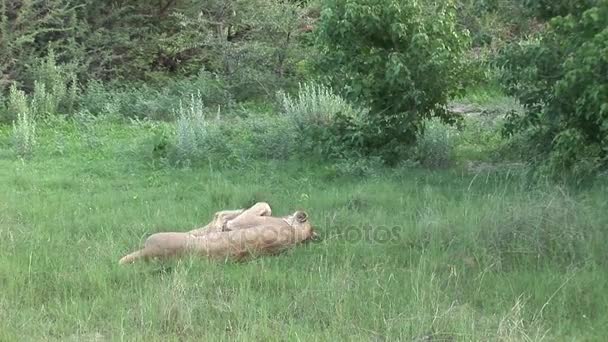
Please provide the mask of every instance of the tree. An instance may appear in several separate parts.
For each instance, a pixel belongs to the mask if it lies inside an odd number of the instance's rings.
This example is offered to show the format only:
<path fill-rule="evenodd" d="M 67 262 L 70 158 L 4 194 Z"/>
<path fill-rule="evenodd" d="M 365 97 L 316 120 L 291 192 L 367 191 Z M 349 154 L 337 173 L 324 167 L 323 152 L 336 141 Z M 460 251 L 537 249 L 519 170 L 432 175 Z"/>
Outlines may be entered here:
<path fill-rule="evenodd" d="M 320 52 L 318 67 L 337 91 L 341 91 L 348 99 L 360 102 L 372 109 L 359 128 L 357 143 L 364 153 L 381 152 L 390 163 L 405 146 L 413 144 L 425 118 L 436 116 L 448 122 L 455 119 L 445 108 L 449 98 L 458 92 L 462 73 L 461 55 L 466 45 L 465 35 L 456 28 L 455 7 L 448 1 L 439 2 L 436 6 L 424 5 L 419 0 L 327 0 L 324 5 L 318 25 L 317 45 Z"/>
<path fill-rule="evenodd" d="M 548 29 L 538 37 L 530 41 L 511 45 L 505 50 L 501 59 L 503 68 L 502 81 L 508 93 L 518 98 L 527 110 L 524 116 L 511 115 L 507 128 L 507 134 L 526 132 L 531 138 L 543 169 L 551 174 L 561 176 L 574 173 L 578 176 L 592 174 L 608 165 L 608 0 L 598 0 L 595 5 L 589 5 L 585 11 L 578 10 L 566 16 L 553 18 L 549 23 Z"/>

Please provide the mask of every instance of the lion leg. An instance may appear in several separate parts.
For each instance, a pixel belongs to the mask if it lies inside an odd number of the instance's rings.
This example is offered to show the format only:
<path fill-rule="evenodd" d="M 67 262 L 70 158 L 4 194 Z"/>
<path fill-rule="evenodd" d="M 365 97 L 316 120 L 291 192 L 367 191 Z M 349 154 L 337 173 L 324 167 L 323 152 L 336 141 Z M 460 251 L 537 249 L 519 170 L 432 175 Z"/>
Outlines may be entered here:
<path fill-rule="evenodd" d="M 195 236 L 201 236 L 211 232 L 222 231 L 226 225 L 228 221 L 233 219 L 245 211 L 245 209 L 239 209 L 235 210 L 229 210 L 219 211 L 214 214 L 212 221 L 203 227 L 199 228 L 189 231 L 189 233 Z"/>
<path fill-rule="evenodd" d="M 143 258 L 145 260 L 153 258 L 167 258 L 182 255 L 190 251 L 190 243 L 196 238 L 188 233 L 170 232 L 165 233 L 157 233 L 150 236 L 145 243 L 144 248 L 127 255 L 119 260 L 119 264 L 125 264 L 132 263 Z"/>
<path fill-rule="evenodd" d="M 271 216 L 272 212 L 271 208 L 269 204 L 265 202 L 259 202 L 255 204 L 250 208 L 246 210 L 240 215 L 238 216 L 244 215 L 265 216 Z"/>
<path fill-rule="evenodd" d="M 268 203 L 264 202 L 258 202 L 250 208 L 246 210 L 235 218 L 227 222 L 226 225 L 227 230 L 234 230 L 250 228 L 254 226 L 251 222 L 253 217 L 269 217 L 272 215 L 272 211 Z"/>
<path fill-rule="evenodd" d="M 258 202 L 248 209 L 226 210 L 216 212 L 212 221 L 202 228 L 198 228 L 190 231 L 187 233 L 197 236 L 202 236 L 212 232 L 220 232 L 226 230 L 233 230 L 243 226 L 242 222 L 247 221 L 247 217 L 256 216 L 271 216 L 272 212 L 268 203 L 262 202 Z M 237 223 L 229 223 L 234 221 L 235 219 Z"/>

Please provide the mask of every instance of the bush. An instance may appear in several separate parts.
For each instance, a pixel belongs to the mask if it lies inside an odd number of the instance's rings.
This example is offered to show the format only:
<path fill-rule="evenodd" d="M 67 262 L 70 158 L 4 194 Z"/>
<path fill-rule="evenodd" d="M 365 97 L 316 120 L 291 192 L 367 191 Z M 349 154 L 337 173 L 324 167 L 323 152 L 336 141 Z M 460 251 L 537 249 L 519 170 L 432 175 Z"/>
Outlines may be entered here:
<path fill-rule="evenodd" d="M 535 15 L 542 19 L 546 20 L 558 16 L 566 16 L 570 14 L 580 15 L 585 10 L 603 0 L 530 0 L 523 0 L 524 5 L 533 10 Z"/>
<path fill-rule="evenodd" d="M 234 123 L 225 123 L 231 126 L 231 130 L 245 132 L 246 139 L 239 140 L 237 145 L 231 145 L 233 151 L 243 151 L 249 159 L 278 160 L 288 160 L 301 150 L 297 144 L 296 131 L 290 121 L 282 117 L 268 117 L 264 118 L 250 117 L 245 119 L 236 119 Z M 248 158 L 240 158 L 245 160 Z"/>
<path fill-rule="evenodd" d="M 210 124 L 207 144 L 210 161 L 232 167 L 245 165 L 255 160 L 286 160 L 294 156 L 298 149 L 295 137 L 295 131 L 292 124 L 284 117 L 258 117 L 252 116 L 244 118 L 237 117 L 228 119 L 215 120 Z"/>
<path fill-rule="evenodd" d="M 66 66 L 57 64 L 55 55 L 53 50 L 49 50 L 46 57 L 38 60 L 33 70 L 35 76 L 34 87 L 34 91 L 32 95 L 32 111 L 38 116 L 62 114 L 73 114 L 76 108 L 80 92 L 75 74 Z"/>
<path fill-rule="evenodd" d="M 422 165 L 429 168 L 445 168 L 451 165 L 454 160 L 455 140 L 457 132 L 454 128 L 436 119 L 432 119 L 425 122 L 424 130 L 420 132 L 417 140 L 416 151 L 416 159 Z"/>
<path fill-rule="evenodd" d="M 318 70 L 330 80 L 334 88 L 353 101 L 359 101 L 371 108 L 362 125 L 347 119 L 337 133 L 347 134 L 354 133 L 348 140 L 355 141 L 358 149 L 364 154 L 381 153 L 387 162 L 396 162 L 405 145 L 413 145 L 424 119 L 435 116 L 449 122 L 455 118 L 444 108 L 449 98 L 459 92 L 463 75 L 461 55 L 466 45 L 464 36 L 457 28 L 454 7 L 442 0 L 437 6 L 425 5 L 418 1 L 376 0 L 330 0 L 325 2 L 318 28 L 317 45 L 320 51 Z"/>
<path fill-rule="evenodd" d="M 280 116 L 249 116 L 243 117 L 233 116 L 229 118 L 221 117 L 218 112 L 209 109 L 204 106 L 201 95 L 191 96 L 189 101 L 179 106 L 175 112 L 177 118 L 172 146 L 175 151 L 175 157 L 173 161 L 177 164 L 186 165 L 203 161 L 220 164 L 225 167 L 241 166 L 254 160 L 286 160 L 293 156 L 298 149 L 296 142 L 296 131 L 294 125 L 288 118 Z"/>
<path fill-rule="evenodd" d="M 204 115 L 205 110 L 200 93 L 197 95 L 192 95 L 185 107 L 181 101 L 175 115 L 177 116 L 176 129 L 176 140 L 175 145 L 178 155 L 179 160 L 183 162 L 188 163 L 193 160 L 200 159 L 204 154 L 206 146 L 205 146 L 207 131 L 207 124 Z"/>
<path fill-rule="evenodd" d="M 341 97 L 334 94 L 332 88 L 316 83 L 299 84 L 299 90 L 297 97 L 293 98 L 282 91 L 278 93 L 279 100 L 281 104 L 282 113 L 290 119 L 301 132 L 311 126 L 320 127 L 330 127 L 334 122 L 336 115 L 340 113 L 352 117 L 360 117 L 364 112 L 356 109 Z"/>
<path fill-rule="evenodd" d="M 83 144 L 83 145 L 92 150 L 98 149 L 102 145 L 103 141 L 100 136 L 99 127 L 98 123 L 107 118 L 105 117 L 96 116 L 89 112 L 89 111 L 85 109 L 77 112 L 73 115 L 73 122 L 75 123 L 78 130 L 80 140 Z"/>
<path fill-rule="evenodd" d="M 129 118 L 148 118 L 156 120 L 174 120 L 174 105 L 191 94 L 199 94 L 206 107 L 220 110 L 232 107 L 233 103 L 233 98 L 221 81 L 217 80 L 213 75 L 202 71 L 197 77 L 146 84 L 124 84 L 117 87 L 112 87 L 93 80 L 89 83 L 81 101 L 82 105 L 92 113 L 98 115 L 118 115 Z"/>
<path fill-rule="evenodd" d="M 11 121 L 9 117 L 10 117 L 10 115 L 8 109 L 6 105 L 6 101 L 3 96 L 2 92 L 0 92 L 0 124 L 3 123 L 10 123 Z"/>
<path fill-rule="evenodd" d="M 4 103 L 0 104 L 0 120 L 10 122 L 17 119 L 21 120 L 17 115 L 27 112 L 27 115 L 33 119 L 47 118 L 49 115 L 68 114 L 72 114 L 75 109 L 78 97 L 80 96 L 78 85 L 74 75 L 69 72 L 62 66 L 56 65 L 54 53 L 51 49 L 44 59 L 38 59 L 35 67 L 37 78 L 33 82 L 33 90 L 28 96 L 24 91 L 18 90 L 15 82 L 11 87 L 8 108 L 2 113 Z"/>
<path fill-rule="evenodd" d="M 27 102 L 28 102 L 27 98 L 24 92 L 20 90 L 14 85 L 10 88 L 9 102 L 10 110 L 15 113 L 16 121 L 13 121 L 13 146 L 16 154 L 23 158 L 28 156 L 31 154 L 36 143 L 36 124 Z"/>
<path fill-rule="evenodd" d="M 530 143 L 540 157 L 541 170 L 554 176 L 583 176 L 592 174 L 608 165 L 608 77 L 608 53 L 608 1 L 600 0 L 598 4 L 579 15 L 572 15 L 552 19 L 548 28 L 540 37 L 526 42 L 509 46 L 501 58 L 503 65 L 502 81 L 507 92 L 519 99 L 526 109 L 525 115 L 511 115 L 505 127 L 505 134 L 510 135 L 527 131 L 531 139 Z"/>
<path fill-rule="evenodd" d="M 470 33 L 472 45 L 475 47 L 488 47 L 492 50 L 516 37 L 520 37 L 530 31 L 534 23 L 532 16 L 532 11 L 528 8 L 520 1 L 486 0 L 484 1 L 474 0 L 457 0 L 457 16 L 458 22 L 466 28 Z"/>
<path fill-rule="evenodd" d="M 352 144 L 345 140 L 352 137 L 340 130 L 343 122 L 359 124 L 368 110 L 357 108 L 339 96 L 333 93 L 333 90 L 329 87 L 314 83 L 300 85 L 297 97 L 292 97 L 282 92 L 278 93 L 282 113 L 289 121 L 297 133 L 299 150 L 305 153 L 312 153 L 325 158 L 342 158 L 346 154 L 352 153 Z"/>

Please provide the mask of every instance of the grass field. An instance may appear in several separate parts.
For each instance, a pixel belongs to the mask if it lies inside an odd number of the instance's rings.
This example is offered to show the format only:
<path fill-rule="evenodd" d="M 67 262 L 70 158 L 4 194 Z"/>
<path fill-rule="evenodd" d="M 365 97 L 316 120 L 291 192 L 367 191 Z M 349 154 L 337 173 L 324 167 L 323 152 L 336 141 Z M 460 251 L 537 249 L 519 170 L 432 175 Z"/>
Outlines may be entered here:
<path fill-rule="evenodd" d="M 88 133 L 72 124 L 55 125 L 54 129 L 39 127 L 39 146 L 28 160 L 16 159 L 10 146 L 11 127 L 0 128 L 0 341 L 100 341 L 309 340 L 530 341 L 601 341 L 608 333 L 608 251 L 606 244 L 608 221 L 608 184 L 600 182 L 587 189 L 567 189 L 549 185 L 530 185 L 519 172 L 470 172 L 460 167 L 439 171 L 411 168 L 379 169 L 365 177 L 337 176 L 330 167 L 306 161 L 259 162 L 227 168 L 211 166 L 176 168 L 154 162 L 144 144 L 151 134 L 146 125 L 101 123 Z M 117 260 L 140 245 L 147 235 L 160 231 L 184 231 L 207 223 L 214 211 L 245 206 L 261 200 L 271 203 L 274 213 L 281 215 L 305 208 L 324 239 L 275 256 L 242 263 L 217 263 L 198 259 L 118 267 Z"/>

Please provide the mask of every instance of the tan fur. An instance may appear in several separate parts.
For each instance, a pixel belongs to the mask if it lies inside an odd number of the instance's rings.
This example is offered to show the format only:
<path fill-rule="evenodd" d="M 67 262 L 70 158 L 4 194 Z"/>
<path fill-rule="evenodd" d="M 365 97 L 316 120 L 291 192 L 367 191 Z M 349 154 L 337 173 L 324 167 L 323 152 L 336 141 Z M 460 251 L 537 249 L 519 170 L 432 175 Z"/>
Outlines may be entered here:
<path fill-rule="evenodd" d="M 286 217 L 272 217 L 270 206 L 263 202 L 257 204 L 246 210 L 221 211 L 215 214 L 213 220 L 205 227 L 187 232 L 170 232 L 153 234 L 147 239 L 143 248 L 124 257 L 118 262 L 122 264 L 132 263 L 140 259 L 179 257 L 189 254 L 199 255 L 215 259 L 233 259 L 240 260 L 249 256 L 265 254 L 273 254 L 310 239 L 316 235 L 305 213 L 300 211 Z"/>
<path fill-rule="evenodd" d="M 272 211 L 268 203 L 262 202 L 258 202 L 249 209 L 227 210 L 215 213 L 212 221 L 204 227 L 192 230 L 188 233 L 198 236 L 201 236 L 211 232 L 218 232 L 242 229 L 246 226 L 248 218 L 252 216 L 271 216 Z"/>

